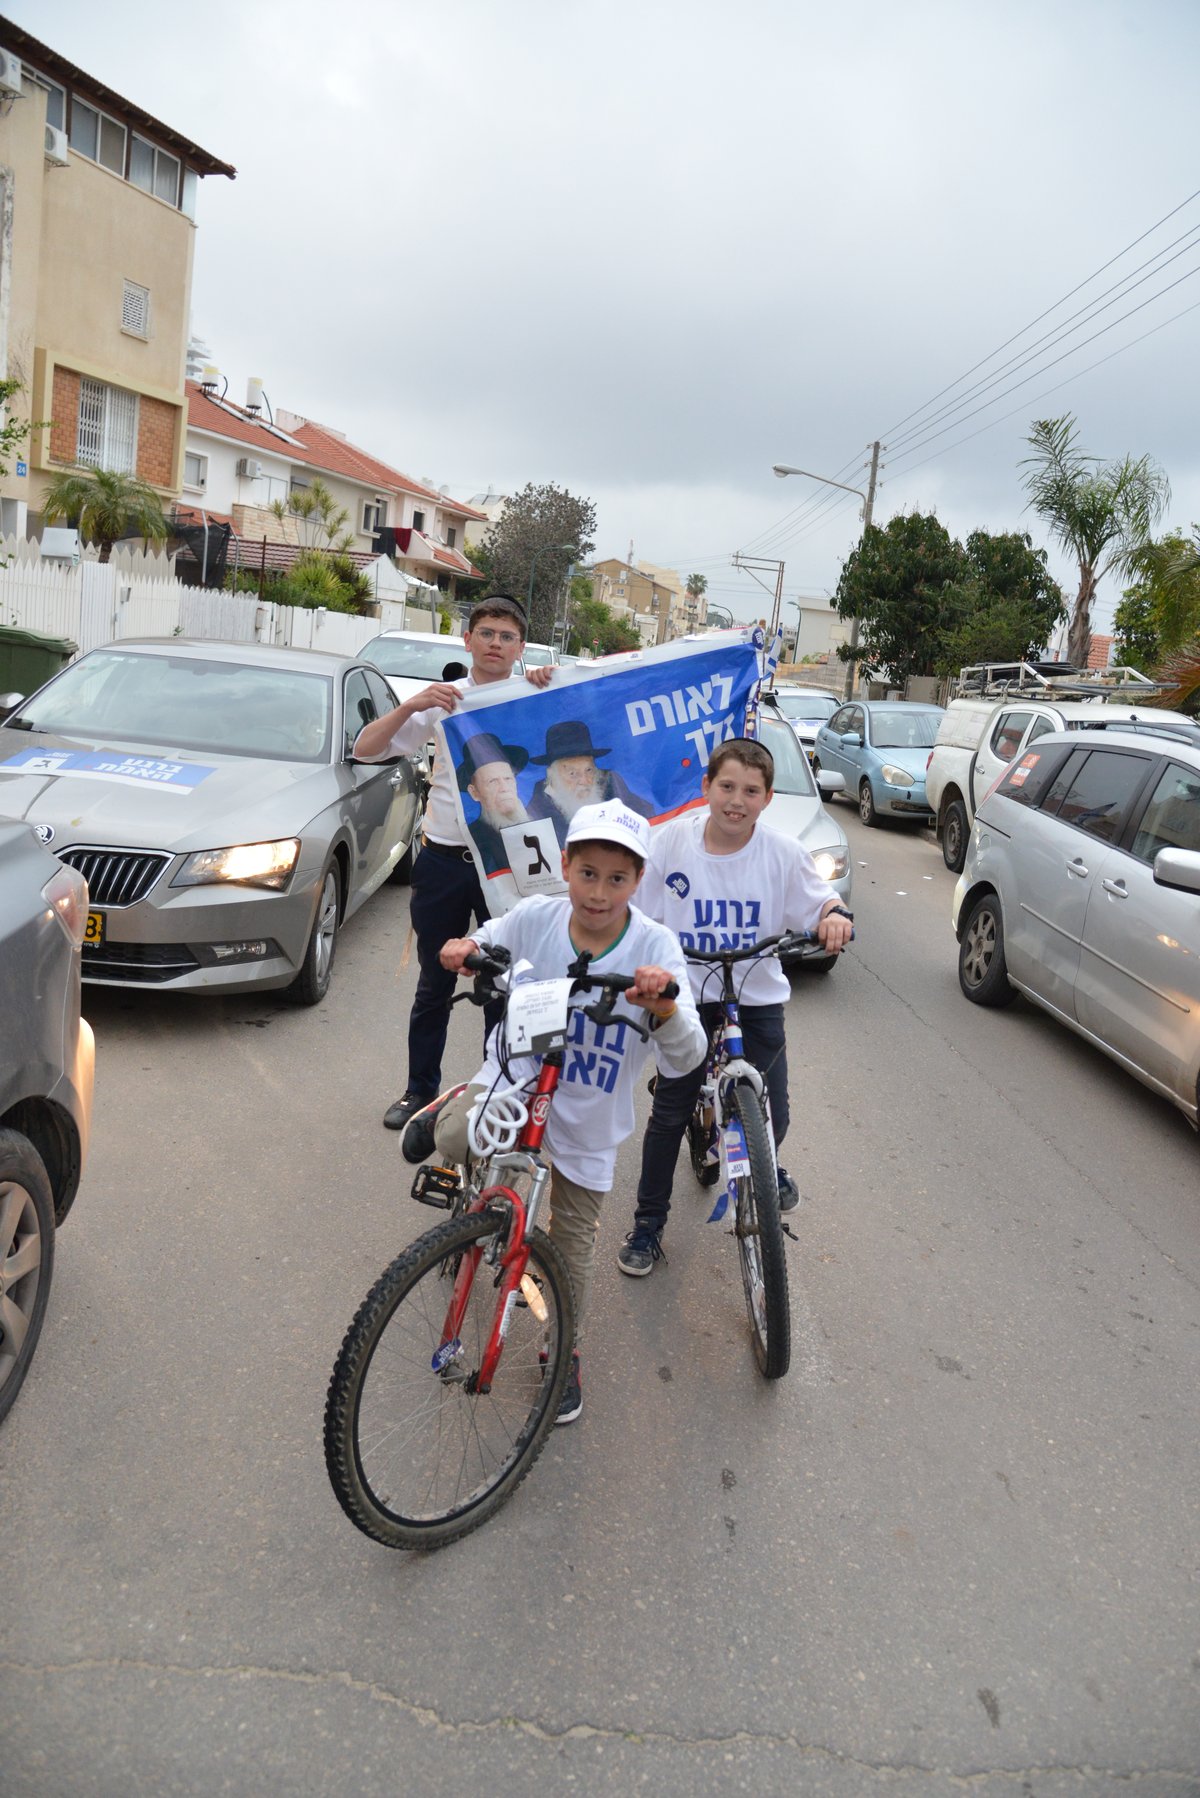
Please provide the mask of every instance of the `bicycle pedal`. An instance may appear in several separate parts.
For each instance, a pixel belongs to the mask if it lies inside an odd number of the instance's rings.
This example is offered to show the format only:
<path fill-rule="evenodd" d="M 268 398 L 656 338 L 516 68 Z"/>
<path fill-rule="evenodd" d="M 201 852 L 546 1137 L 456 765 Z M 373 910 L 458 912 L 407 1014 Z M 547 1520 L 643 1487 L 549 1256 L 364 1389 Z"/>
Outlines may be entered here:
<path fill-rule="evenodd" d="M 795 1241 L 800 1240 L 792 1230 L 786 1218 L 781 1217 L 781 1229 L 784 1235 Z"/>
<path fill-rule="evenodd" d="M 414 1200 L 432 1207 L 449 1210 L 462 1191 L 461 1178 L 456 1170 L 434 1164 L 424 1164 L 417 1171 L 410 1194 Z"/>

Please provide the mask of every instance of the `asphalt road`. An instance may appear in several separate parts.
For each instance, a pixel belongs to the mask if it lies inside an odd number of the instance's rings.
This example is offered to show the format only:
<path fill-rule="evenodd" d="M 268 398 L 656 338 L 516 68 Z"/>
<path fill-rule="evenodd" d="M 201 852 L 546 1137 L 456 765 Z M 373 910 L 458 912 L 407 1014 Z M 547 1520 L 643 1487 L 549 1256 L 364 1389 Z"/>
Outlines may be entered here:
<path fill-rule="evenodd" d="M 902 829 L 867 830 L 843 807 L 854 853 L 858 940 L 832 977 L 797 976 L 789 1032 L 795 1115 L 786 1159 L 806 1195 L 791 1251 L 795 1342 L 792 1374 L 768 1387 L 752 1367 L 733 1246 L 683 1173 L 664 1266 L 635 1283 L 613 1265 L 636 1178 L 636 1142 L 626 1147 L 604 1225 L 580 1423 L 559 1431 L 510 1507 L 463 1543 L 425 1559 L 380 1549 L 352 1530 L 328 1490 L 320 1445 L 324 1390 L 340 1337 L 373 1278 L 434 1216 L 411 1203 L 396 1141 L 378 1119 L 398 1090 L 412 966 L 404 966 L 408 895 L 389 888 L 345 931 L 329 1001 L 306 1013 L 269 998 L 199 1002 L 146 993 L 88 993 L 99 1049 L 95 1145 L 84 1188 L 61 1238 L 50 1317 L 26 1389 L 0 1435 L 0 1787 L 6 1798 L 202 1794 L 666 1793 L 973 1794 L 981 1798 L 1200 1794 L 1198 1142 L 1178 1115 L 1025 1004 L 988 1014 L 960 998 L 949 914 L 952 882 L 930 840 Z M 450 1065 L 472 1070 L 479 1014 L 457 1009 Z"/>

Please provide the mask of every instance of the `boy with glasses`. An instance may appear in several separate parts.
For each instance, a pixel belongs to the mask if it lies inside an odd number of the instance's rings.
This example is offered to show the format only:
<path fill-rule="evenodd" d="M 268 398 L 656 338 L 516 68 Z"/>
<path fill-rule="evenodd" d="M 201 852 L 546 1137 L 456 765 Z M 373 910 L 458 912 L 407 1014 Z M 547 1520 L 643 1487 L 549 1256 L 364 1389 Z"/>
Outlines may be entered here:
<path fill-rule="evenodd" d="M 466 937 L 473 918 L 483 922 L 489 916 L 470 846 L 460 824 L 455 797 L 456 771 L 439 746 L 435 754 L 421 848 L 413 867 L 410 916 L 416 939 L 420 973 L 408 1024 L 408 1082 L 403 1096 L 389 1107 L 383 1119 L 386 1128 L 399 1130 L 438 1093 L 455 975 L 442 967 L 438 954 L 448 937 Z M 433 683 L 362 729 L 354 746 L 356 760 L 380 761 L 421 752 L 440 713 L 454 711 L 463 690 L 509 680 L 527 635 L 524 608 L 511 596 L 493 595 L 479 602 L 472 611 L 463 640 L 472 662 L 466 678 Z M 552 665 L 530 669 L 525 677 L 536 687 L 546 687 L 553 675 Z M 498 1008 L 485 1009 L 485 1032 L 495 1024 Z"/>

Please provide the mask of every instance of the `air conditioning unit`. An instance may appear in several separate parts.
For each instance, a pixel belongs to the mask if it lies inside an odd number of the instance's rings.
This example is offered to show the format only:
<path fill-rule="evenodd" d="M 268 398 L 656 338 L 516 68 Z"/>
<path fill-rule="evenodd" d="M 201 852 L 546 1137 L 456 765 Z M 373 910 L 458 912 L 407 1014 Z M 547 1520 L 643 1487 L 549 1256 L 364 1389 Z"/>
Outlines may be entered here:
<path fill-rule="evenodd" d="M 7 50 L 0 47 L 0 93 L 10 95 L 21 95 L 22 67 L 20 59 Z"/>
<path fill-rule="evenodd" d="M 242 458 L 237 461 L 236 472 L 238 476 L 250 479 L 258 479 L 264 474 L 263 466 L 260 461 L 252 458 Z"/>
<path fill-rule="evenodd" d="M 47 123 L 45 130 L 44 156 L 47 163 L 57 167 L 67 167 L 69 162 L 67 133 L 59 128 Z"/>

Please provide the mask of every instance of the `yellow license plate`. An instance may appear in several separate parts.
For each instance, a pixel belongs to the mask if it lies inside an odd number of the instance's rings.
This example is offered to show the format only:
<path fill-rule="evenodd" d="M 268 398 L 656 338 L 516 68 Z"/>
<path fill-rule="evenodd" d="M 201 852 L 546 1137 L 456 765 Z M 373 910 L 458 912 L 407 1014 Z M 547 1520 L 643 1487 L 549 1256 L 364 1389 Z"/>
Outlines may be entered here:
<path fill-rule="evenodd" d="M 104 933 L 105 913 L 89 910 L 84 936 L 84 942 L 88 944 L 98 944 L 104 941 Z"/>

